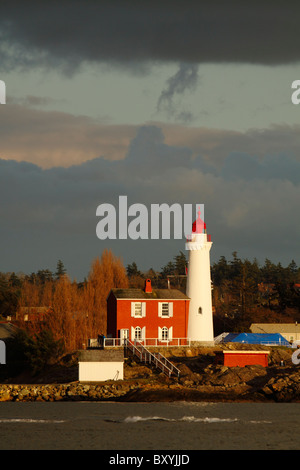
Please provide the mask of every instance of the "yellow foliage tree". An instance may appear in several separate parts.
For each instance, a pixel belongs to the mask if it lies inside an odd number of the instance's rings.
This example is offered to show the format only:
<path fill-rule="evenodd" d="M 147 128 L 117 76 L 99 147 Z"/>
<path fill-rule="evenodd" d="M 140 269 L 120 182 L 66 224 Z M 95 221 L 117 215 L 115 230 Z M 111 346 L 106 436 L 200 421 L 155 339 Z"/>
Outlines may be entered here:
<path fill-rule="evenodd" d="M 21 291 L 20 306 L 49 306 L 48 313 L 39 318 L 26 322 L 19 320 L 20 325 L 32 334 L 38 335 L 44 328 L 52 331 L 55 340 L 63 339 L 66 351 L 82 348 L 89 338 L 96 338 L 100 334 L 106 334 L 106 299 L 111 289 L 115 287 L 128 287 L 128 278 L 121 259 L 113 255 L 111 251 L 105 250 L 102 254 L 101 258 L 97 257 L 92 263 L 87 282 L 81 288 L 76 282 L 72 282 L 66 274 L 55 281 L 49 280 L 41 285 L 36 285 L 30 282 L 24 282 Z"/>
<path fill-rule="evenodd" d="M 84 294 L 88 318 L 89 331 L 93 337 L 97 337 L 98 334 L 106 334 L 106 300 L 109 293 L 112 288 L 121 287 L 128 287 L 128 280 L 126 271 L 120 258 L 116 257 L 111 251 L 105 250 L 102 255 L 100 260 L 98 256 L 92 263 L 92 264 Z"/>

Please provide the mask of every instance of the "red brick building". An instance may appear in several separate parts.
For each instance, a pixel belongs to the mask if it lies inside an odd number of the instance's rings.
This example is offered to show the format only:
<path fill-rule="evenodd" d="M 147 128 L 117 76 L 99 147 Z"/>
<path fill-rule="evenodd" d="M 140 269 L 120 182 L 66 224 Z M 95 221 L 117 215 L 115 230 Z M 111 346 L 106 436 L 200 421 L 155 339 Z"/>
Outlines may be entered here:
<path fill-rule="evenodd" d="M 187 333 L 189 306 L 190 299 L 181 291 L 174 289 L 152 289 L 151 280 L 147 278 L 144 289 L 129 288 L 123 289 L 118 288 L 112 289 L 107 299 L 107 336 L 114 338 L 127 338 L 132 341 L 136 340 L 145 342 L 146 339 L 148 344 L 185 344 L 184 341 L 187 337 Z"/>

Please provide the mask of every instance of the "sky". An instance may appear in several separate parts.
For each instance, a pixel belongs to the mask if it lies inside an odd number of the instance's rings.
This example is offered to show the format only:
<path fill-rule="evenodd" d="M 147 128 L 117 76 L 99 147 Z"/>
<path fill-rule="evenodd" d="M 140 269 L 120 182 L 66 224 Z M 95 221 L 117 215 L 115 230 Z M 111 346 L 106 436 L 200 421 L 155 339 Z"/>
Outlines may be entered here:
<path fill-rule="evenodd" d="M 151 204 L 204 204 L 207 229 L 212 236 L 211 262 L 217 262 L 222 255 L 229 259 L 235 250 L 242 259 L 256 259 L 263 265 L 266 259 L 287 265 L 293 260 L 299 265 L 300 137 L 300 106 L 292 102 L 292 82 L 300 79 L 298 36 L 300 7 L 294 2 L 270 1 L 147 1 L 61 1 L 27 2 L 3 0 L 0 5 L 0 79 L 6 83 L 6 104 L 0 104 L 0 167 L 1 221 L 0 240 L 1 252 L 0 271 L 29 273 L 44 269 L 55 271 L 58 259 L 62 260 L 71 278 L 79 281 L 88 275 L 92 261 L 107 248 L 122 258 L 125 266 L 135 261 L 141 270 L 160 269 L 181 251 L 185 252 L 185 240 L 101 240 L 96 236 L 97 206 L 106 203 L 113 204 L 118 212 L 118 197 L 126 194 L 129 205 L 140 203 L 150 209 Z"/>

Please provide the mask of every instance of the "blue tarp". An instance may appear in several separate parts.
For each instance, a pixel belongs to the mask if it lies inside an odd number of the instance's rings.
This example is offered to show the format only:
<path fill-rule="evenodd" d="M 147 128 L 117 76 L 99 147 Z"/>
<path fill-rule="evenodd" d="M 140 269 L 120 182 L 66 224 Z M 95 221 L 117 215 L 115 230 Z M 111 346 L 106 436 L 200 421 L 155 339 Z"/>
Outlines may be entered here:
<path fill-rule="evenodd" d="M 229 333 L 223 340 L 223 342 L 229 342 L 244 343 L 251 344 L 274 345 L 291 346 L 289 342 L 279 333 L 271 334 L 257 333 Z"/>

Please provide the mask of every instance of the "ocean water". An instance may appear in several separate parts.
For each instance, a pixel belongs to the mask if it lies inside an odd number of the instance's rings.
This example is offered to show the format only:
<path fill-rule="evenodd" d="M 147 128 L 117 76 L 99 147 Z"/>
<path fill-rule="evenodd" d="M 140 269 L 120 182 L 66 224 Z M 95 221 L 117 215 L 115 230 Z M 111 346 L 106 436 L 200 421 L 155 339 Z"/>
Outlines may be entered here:
<path fill-rule="evenodd" d="M 46 403 L 42 402 L 2 402 L 0 406 L 0 450 L 102 450 L 111 451 L 112 456 L 119 450 L 177 451 L 194 450 L 292 450 L 300 448 L 300 404 L 292 403 L 209 403 L 203 402 L 141 403 L 89 402 Z M 106 459 L 110 457 L 110 452 L 105 452 Z"/>

